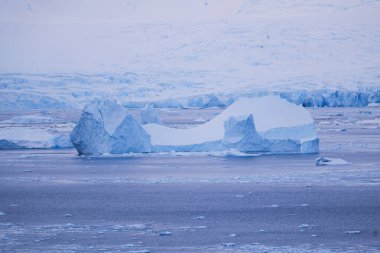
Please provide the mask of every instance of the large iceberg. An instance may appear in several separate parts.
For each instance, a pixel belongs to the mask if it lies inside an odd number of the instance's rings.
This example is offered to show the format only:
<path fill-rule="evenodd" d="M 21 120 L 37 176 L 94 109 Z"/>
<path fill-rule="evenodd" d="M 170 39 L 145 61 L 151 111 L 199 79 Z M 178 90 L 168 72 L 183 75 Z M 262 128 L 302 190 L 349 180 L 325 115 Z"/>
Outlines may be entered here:
<path fill-rule="evenodd" d="M 79 121 L 70 136 L 72 142 L 74 146 L 80 154 L 92 154 L 115 153 L 144 152 L 151 152 L 150 137 L 142 127 L 131 115 L 127 115 L 125 111 L 121 106 L 110 100 L 105 100 L 95 99 L 84 108 Z"/>
<path fill-rule="evenodd" d="M 257 98 L 242 98 L 234 103 L 221 113 L 211 120 L 199 126 L 185 129 L 172 128 L 156 123 L 141 125 L 118 104 L 109 100 L 102 100 L 96 99 L 86 106 L 77 125 L 70 136 L 74 146 L 80 154 L 126 153 L 133 152 L 159 152 L 174 151 L 189 152 L 234 150 L 242 152 L 281 153 L 316 153 L 319 149 L 319 142 L 313 120 L 307 110 L 300 106 L 288 102 L 276 96 L 268 96 Z"/>

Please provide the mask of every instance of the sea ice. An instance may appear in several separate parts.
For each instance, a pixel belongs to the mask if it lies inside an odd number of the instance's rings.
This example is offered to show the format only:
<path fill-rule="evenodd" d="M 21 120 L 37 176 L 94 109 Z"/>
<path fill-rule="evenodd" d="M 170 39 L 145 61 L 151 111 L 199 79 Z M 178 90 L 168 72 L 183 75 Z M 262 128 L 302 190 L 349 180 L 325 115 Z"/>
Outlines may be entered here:
<path fill-rule="evenodd" d="M 167 231 L 163 231 L 162 233 L 161 231 L 159 235 L 162 236 L 170 236 L 173 234 L 171 232 Z"/>
<path fill-rule="evenodd" d="M 0 149 L 7 149 L 30 148 L 63 148 L 72 147 L 71 143 L 68 136 L 63 133 L 52 133 L 47 130 L 42 128 L 26 127 L 7 127 L 3 128 L 0 128 Z"/>
<path fill-rule="evenodd" d="M 2 124 L 36 124 L 51 123 L 54 121 L 53 118 L 45 116 L 39 115 L 22 115 L 24 116 L 20 116 L 14 117 L 8 120 L 1 121 Z"/>
<path fill-rule="evenodd" d="M 172 128 L 156 123 L 141 125 L 119 105 L 113 101 L 96 99 L 86 106 L 77 125 L 71 135 L 71 140 L 80 154 L 128 153 L 133 152 L 166 152 L 170 151 L 183 152 L 202 152 L 234 150 L 242 152 L 287 153 L 318 153 L 319 144 L 314 123 L 308 111 L 277 96 L 267 96 L 258 98 L 242 98 L 234 103 L 210 121 L 196 127 L 185 129 Z M 152 107 L 144 109 L 148 116 L 143 118 L 151 118 Z"/>

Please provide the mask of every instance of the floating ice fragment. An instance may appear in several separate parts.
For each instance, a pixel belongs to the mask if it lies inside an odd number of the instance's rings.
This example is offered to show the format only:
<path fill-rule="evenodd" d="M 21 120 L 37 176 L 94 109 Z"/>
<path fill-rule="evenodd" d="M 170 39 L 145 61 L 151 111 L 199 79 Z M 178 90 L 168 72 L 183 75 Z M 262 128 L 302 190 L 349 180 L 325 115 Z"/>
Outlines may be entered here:
<path fill-rule="evenodd" d="M 138 250 L 134 251 L 127 251 L 130 253 L 150 253 L 150 251 L 148 250 Z"/>
<path fill-rule="evenodd" d="M 362 232 L 358 230 L 353 230 L 351 231 L 345 231 L 346 234 L 359 234 Z"/>
<path fill-rule="evenodd" d="M 234 234 L 230 234 L 229 237 L 236 237 L 238 235 Z"/>
<path fill-rule="evenodd" d="M 342 159 L 338 158 L 330 158 L 320 157 L 315 160 L 315 165 L 318 166 L 326 166 L 330 165 L 335 166 L 344 165 L 348 165 L 352 164 Z"/>
<path fill-rule="evenodd" d="M 207 120 L 203 118 L 200 117 L 196 119 L 195 118 L 194 122 L 201 123 L 208 121 Z"/>
<path fill-rule="evenodd" d="M 236 246 L 236 243 L 230 243 L 232 242 L 228 243 L 222 243 L 222 246 L 227 247 L 232 247 Z"/>
<path fill-rule="evenodd" d="M 171 232 L 167 231 L 162 231 L 164 232 L 160 232 L 159 235 L 162 236 L 170 236 L 173 234 Z"/>
<path fill-rule="evenodd" d="M 0 216 L 3 216 L 7 214 L 1 211 L 0 212 Z"/>
<path fill-rule="evenodd" d="M 309 228 L 312 226 L 308 224 L 301 224 L 301 225 L 297 227 L 302 228 Z"/>

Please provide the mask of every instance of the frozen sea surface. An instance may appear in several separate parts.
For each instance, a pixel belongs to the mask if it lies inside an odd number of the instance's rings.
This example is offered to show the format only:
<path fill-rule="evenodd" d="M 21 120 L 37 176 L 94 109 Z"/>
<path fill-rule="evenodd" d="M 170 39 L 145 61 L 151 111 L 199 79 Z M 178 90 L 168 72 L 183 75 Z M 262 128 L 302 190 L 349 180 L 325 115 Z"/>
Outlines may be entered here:
<path fill-rule="evenodd" d="M 315 108 L 309 109 L 319 128 L 318 134 L 321 140 L 321 153 L 314 155 L 233 156 L 221 156 L 213 154 L 168 154 L 95 157 L 77 156 L 75 149 L 62 149 L 4 150 L 0 152 L 0 249 L 6 252 L 76 251 L 149 252 L 295 252 L 380 252 L 380 203 L 380 129 L 376 120 L 380 115 L 380 107 L 362 108 Z M 219 109 L 187 110 L 158 110 L 163 122 L 172 126 L 187 127 L 198 124 L 197 118 L 209 119 L 218 113 Z M 53 118 L 53 122 L 45 123 L 39 127 L 51 126 L 62 121 L 74 123 L 79 116 L 77 111 L 32 111 L 2 111 L 0 118 L 6 120 L 21 114 L 38 114 Z M 352 164 L 344 166 L 315 166 L 315 159 L 319 156 L 344 159 Z M 131 110 L 134 114 L 139 115 L 138 110 Z"/>

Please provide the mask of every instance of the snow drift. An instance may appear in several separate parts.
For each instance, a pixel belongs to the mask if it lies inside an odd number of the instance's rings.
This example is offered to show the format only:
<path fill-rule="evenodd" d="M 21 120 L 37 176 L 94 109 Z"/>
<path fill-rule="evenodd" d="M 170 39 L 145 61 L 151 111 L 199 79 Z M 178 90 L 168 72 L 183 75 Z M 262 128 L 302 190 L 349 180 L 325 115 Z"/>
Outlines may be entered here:
<path fill-rule="evenodd" d="M 308 112 L 303 108 L 273 95 L 259 98 L 245 98 L 238 100 L 221 113 L 211 120 L 199 126 L 186 129 L 172 128 L 155 123 L 141 125 L 119 105 L 109 100 L 102 100 L 96 99 L 86 106 L 77 125 L 70 136 L 74 146 L 80 154 L 124 153 L 133 152 L 155 152 L 178 151 L 192 152 L 236 150 L 242 152 L 287 153 L 313 153 L 318 152 L 319 142 L 313 120 Z M 153 114 L 153 108 L 149 109 Z"/>
<path fill-rule="evenodd" d="M 11 149 L 34 148 L 65 148 L 72 147 L 69 137 L 63 133 L 52 133 L 45 129 L 41 129 L 33 127 L 23 127 L 17 126 L 15 127 L 6 127 L 0 129 L 0 149 Z"/>

